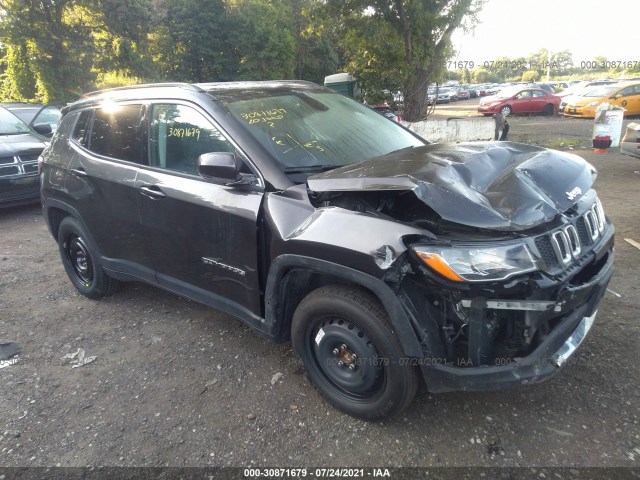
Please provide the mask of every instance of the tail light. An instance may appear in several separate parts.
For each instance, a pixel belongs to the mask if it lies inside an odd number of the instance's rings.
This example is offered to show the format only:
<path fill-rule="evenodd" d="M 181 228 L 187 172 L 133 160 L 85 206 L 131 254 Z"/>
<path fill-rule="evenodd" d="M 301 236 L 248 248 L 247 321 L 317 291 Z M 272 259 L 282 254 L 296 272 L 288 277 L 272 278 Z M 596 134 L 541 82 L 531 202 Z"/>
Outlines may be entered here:
<path fill-rule="evenodd" d="M 37 160 L 37 168 L 39 176 L 42 172 L 43 158 L 42 156 L 39 156 Z"/>

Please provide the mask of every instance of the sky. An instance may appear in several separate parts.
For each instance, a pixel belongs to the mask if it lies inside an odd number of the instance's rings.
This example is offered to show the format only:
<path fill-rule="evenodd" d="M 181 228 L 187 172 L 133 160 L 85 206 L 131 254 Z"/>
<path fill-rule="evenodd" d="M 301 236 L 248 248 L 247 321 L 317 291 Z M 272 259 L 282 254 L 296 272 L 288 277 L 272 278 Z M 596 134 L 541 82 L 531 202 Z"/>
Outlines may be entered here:
<path fill-rule="evenodd" d="M 488 0 L 479 15 L 480 22 L 473 33 L 456 32 L 452 38 L 458 53 L 456 61 L 474 61 L 476 66 L 501 57 L 516 58 L 546 48 L 552 51 L 568 50 L 572 52 L 574 63 L 592 59 L 596 56 L 604 56 L 610 61 L 640 61 L 640 0 Z"/>

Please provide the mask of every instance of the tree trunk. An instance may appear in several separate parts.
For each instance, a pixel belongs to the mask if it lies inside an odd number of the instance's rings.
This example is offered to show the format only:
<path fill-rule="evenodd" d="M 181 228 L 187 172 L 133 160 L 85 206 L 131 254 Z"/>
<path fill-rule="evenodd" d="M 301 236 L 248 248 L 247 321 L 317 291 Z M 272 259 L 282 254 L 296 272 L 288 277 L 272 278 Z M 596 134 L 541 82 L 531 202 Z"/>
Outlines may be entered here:
<path fill-rule="evenodd" d="M 429 74 L 425 71 L 421 69 L 404 82 L 404 102 L 403 119 L 410 122 L 420 121 L 424 118 L 428 104 L 428 98 L 427 94 L 429 83 Z"/>

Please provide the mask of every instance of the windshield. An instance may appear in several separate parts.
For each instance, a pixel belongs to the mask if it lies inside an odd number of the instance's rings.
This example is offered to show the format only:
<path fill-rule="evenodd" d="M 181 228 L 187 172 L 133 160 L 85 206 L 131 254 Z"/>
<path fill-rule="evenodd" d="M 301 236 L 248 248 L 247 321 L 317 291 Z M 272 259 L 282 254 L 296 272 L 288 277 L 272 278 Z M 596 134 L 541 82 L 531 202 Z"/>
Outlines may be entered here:
<path fill-rule="evenodd" d="M 285 172 L 319 171 L 356 163 L 401 149 L 423 145 L 426 143 L 398 125 L 374 111 L 342 95 L 330 91 L 284 90 L 223 91 L 213 93 L 255 139 L 265 147 L 281 165 Z"/>
<path fill-rule="evenodd" d="M 611 85 L 601 86 L 593 89 L 583 94 L 583 96 L 588 97 L 596 97 L 596 98 L 608 96 L 615 92 L 615 91 L 619 89 L 619 86 Z"/>
<path fill-rule="evenodd" d="M 0 107 L 0 135 L 13 135 L 27 133 L 31 133 L 30 127 L 17 117 L 5 109 Z"/>

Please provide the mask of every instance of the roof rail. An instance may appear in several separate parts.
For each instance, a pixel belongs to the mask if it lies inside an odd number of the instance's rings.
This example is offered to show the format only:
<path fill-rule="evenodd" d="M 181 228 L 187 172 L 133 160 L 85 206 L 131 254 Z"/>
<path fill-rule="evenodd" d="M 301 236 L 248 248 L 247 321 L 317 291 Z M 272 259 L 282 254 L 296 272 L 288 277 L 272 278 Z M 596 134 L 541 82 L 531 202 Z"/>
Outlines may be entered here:
<path fill-rule="evenodd" d="M 200 92 L 204 91 L 201 88 L 193 84 L 178 82 L 167 82 L 165 83 L 154 83 L 125 86 L 99 90 L 85 93 L 81 95 L 80 99 L 84 99 L 101 94 L 112 92 L 116 92 L 137 89 L 171 87 L 178 87 Z"/>

